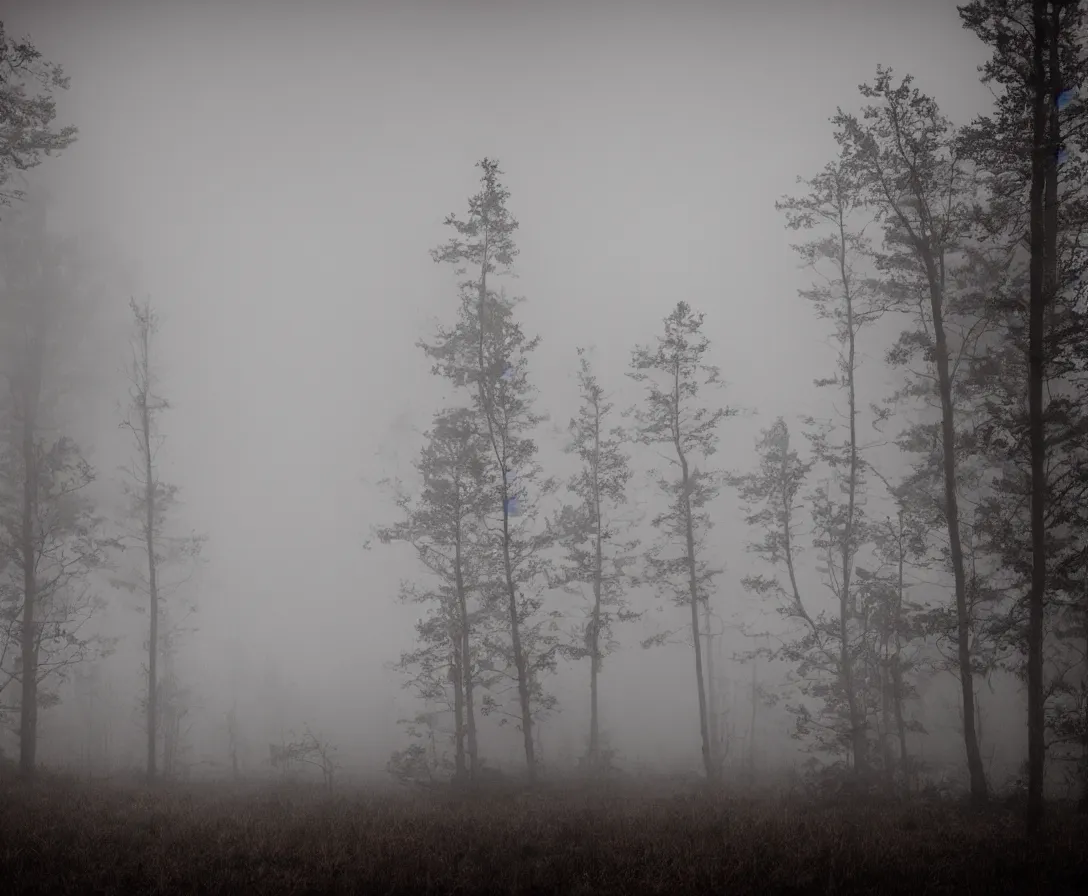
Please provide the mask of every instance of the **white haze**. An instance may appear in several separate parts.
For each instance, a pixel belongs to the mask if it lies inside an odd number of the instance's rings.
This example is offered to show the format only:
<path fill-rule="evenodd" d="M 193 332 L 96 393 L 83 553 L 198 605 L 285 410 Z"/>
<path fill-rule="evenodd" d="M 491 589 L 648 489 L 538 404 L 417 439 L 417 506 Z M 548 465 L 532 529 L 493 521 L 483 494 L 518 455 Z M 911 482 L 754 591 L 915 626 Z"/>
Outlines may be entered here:
<path fill-rule="evenodd" d="M 718 465 L 741 471 L 755 465 L 754 439 L 775 417 L 833 413 L 832 396 L 811 386 L 834 362 L 827 331 L 795 293 L 808 284 L 774 201 L 833 157 L 830 115 L 859 105 L 858 87 L 881 63 L 913 75 L 957 123 L 985 110 L 990 98 L 975 74 L 986 49 L 960 26 L 952 0 L 760 0 L 704 3 L 558 2 L 145 2 L 33 0 L 3 11 L 10 35 L 27 36 L 73 78 L 57 119 L 80 127 L 79 143 L 34 174 L 54 194 L 59 227 L 85 233 L 103 248 L 92 256 L 112 285 L 103 329 L 124 327 L 129 295 L 150 295 L 162 313 L 161 388 L 175 406 L 163 419 L 165 476 L 182 487 L 184 528 L 207 532 L 206 564 L 190 586 L 200 606 L 184 669 L 197 694 L 192 758 L 223 762 L 227 746 L 223 720 L 235 690 L 254 765 L 279 729 L 311 724 L 336 741 L 346 767 L 378 770 L 405 738 L 395 723 L 415 706 L 387 665 L 411 645 L 418 609 L 396 604 L 398 582 L 417 573 L 408 548 L 363 547 L 372 526 L 394 521 L 397 511 L 376 484 L 383 475 L 407 476 L 430 417 L 448 394 L 414 344 L 456 313 L 455 278 L 427 254 L 447 236 L 440 222 L 477 190 L 477 159 L 499 158 L 520 226 L 516 282 L 524 328 L 544 338 L 530 365 L 541 408 L 562 431 L 576 408 L 575 346 L 593 344 L 599 376 L 621 407 L 641 397 L 624 376 L 632 345 L 651 341 L 679 299 L 704 312 L 728 403 L 758 411 L 723 422 Z M 690 651 L 680 647 L 643 651 L 637 641 L 653 629 L 633 627 L 601 678 L 604 724 L 624 757 L 666 767 L 697 767 L 699 743 Z M 105 664 L 117 690 L 115 749 L 140 762 L 140 638 L 145 619 L 115 594 L 108 623 L 126 631 L 126 645 Z M 725 569 L 716 598 L 721 612 L 755 618 L 738 581 L 756 567 L 743 546 L 751 536 L 728 489 L 716 505 L 712 544 Z M 568 762 L 582 750 L 589 702 L 585 663 L 563 665 L 554 685 L 562 710 L 540 730 L 545 761 Z M 123 335 L 100 361 L 92 460 L 106 481 L 128 457 L 114 407 L 123 397 Z M 960 761 L 954 681 L 926 699 L 926 755 Z M 1002 760 L 1012 766 L 1022 753 L 1021 716 L 983 690 L 990 736 L 1009 718 Z M 67 724 L 63 707 L 43 714 L 42 757 L 68 760 Z M 795 760 L 786 715 L 765 714 L 768 762 Z M 518 738 L 488 731 L 486 755 L 516 767 Z M 893 383 L 872 349 L 866 391 L 877 397 Z M 545 467 L 569 469 L 557 436 L 543 441 Z M 669 606 L 647 624 L 683 621 Z M 650 593 L 638 594 L 639 609 L 656 605 Z"/>

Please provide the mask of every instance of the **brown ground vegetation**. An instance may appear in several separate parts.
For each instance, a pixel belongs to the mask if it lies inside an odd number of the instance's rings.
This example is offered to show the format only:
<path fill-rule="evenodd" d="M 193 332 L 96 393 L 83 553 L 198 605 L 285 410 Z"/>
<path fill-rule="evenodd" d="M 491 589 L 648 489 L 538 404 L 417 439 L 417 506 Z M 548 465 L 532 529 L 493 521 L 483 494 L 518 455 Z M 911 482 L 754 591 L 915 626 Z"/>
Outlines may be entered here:
<path fill-rule="evenodd" d="M 1035 848 L 1025 838 L 1021 811 L 999 805 L 980 813 L 956 802 L 766 800 L 594 789 L 586 786 L 519 791 L 509 788 L 474 796 L 345 791 L 330 799 L 317 788 L 227 784 L 161 785 L 152 789 L 134 784 L 82 782 L 50 775 L 32 785 L 14 780 L 0 784 L 0 878 L 5 892 L 30 894 L 153 893 L 241 894 L 246 893 L 561 893 L 568 894 L 793 893 L 973 894 L 1057 894 L 1083 892 L 1088 867 L 1088 817 L 1057 807 L 1050 811 L 1048 836 Z"/>

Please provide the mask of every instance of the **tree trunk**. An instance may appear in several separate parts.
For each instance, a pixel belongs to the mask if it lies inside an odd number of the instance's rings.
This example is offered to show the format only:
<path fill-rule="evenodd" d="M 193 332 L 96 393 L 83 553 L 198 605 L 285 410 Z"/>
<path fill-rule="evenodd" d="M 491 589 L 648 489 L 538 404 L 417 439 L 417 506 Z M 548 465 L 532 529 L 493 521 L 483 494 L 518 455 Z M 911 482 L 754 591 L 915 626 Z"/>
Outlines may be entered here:
<path fill-rule="evenodd" d="M 516 588 L 513 578 L 509 547 L 509 517 L 505 481 L 504 477 L 503 493 L 504 505 L 503 515 L 504 565 L 507 592 L 512 644 L 518 680 L 518 692 L 522 723 L 523 741 L 529 781 L 534 783 L 536 776 L 536 760 L 533 736 L 528 668 L 522 645 L 516 595 Z"/>
<path fill-rule="evenodd" d="M 894 685 L 892 680 L 891 659 L 890 651 L 885 644 L 885 659 L 881 669 L 883 762 L 886 787 L 889 794 L 894 793 L 896 764 L 894 757 L 893 740 L 895 736 L 892 719 L 894 696 Z"/>
<path fill-rule="evenodd" d="M 757 717 L 758 695 L 757 662 L 753 657 L 752 664 L 751 693 L 751 706 L 748 751 L 749 774 L 754 784 L 756 768 L 756 725 Z"/>
<path fill-rule="evenodd" d="M 866 723 L 858 703 L 850 644 L 850 620 L 854 614 L 854 604 L 851 593 L 857 489 L 859 469 L 855 375 L 856 365 L 856 345 L 853 301 L 846 255 L 847 247 L 845 224 L 840 203 L 839 226 L 840 233 L 839 248 L 840 274 L 844 289 L 848 349 L 847 376 L 850 449 L 849 460 L 847 513 L 841 546 L 841 562 L 840 629 L 841 647 L 840 658 L 842 682 L 848 706 L 851 741 L 855 774 L 862 777 L 868 769 Z"/>
<path fill-rule="evenodd" d="M 157 671 L 159 647 L 159 601 L 157 577 L 157 559 L 155 553 L 155 487 L 152 449 L 150 445 L 151 421 L 148 368 L 149 329 L 145 326 L 141 335 L 143 356 L 142 360 L 145 375 L 140 398 L 140 405 L 145 473 L 145 502 L 146 516 L 144 524 L 145 545 L 148 561 L 149 605 L 149 629 L 147 697 L 147 777 L 151 782 L 157 777 L 156 749 L 159 715 L 159 701 Z"/>
<path fill-rule="evenodd" d="M 20 551 L 24 585 L 21 644 L 20 763 L 20 773 L 27 778 L 33 777 L 36 769 L 38 702 L 38 657 L 39 639 L 36 613 L 38 596 L 37 567 L 38 540 L 35 525 L 38 517 L 39 479 L 36 432 L 41 385 L 40 321 L 31 341 L 22 387 L 23 420 L 22 447 L 24 473 Z"/>
<path fill-rule="evenodd" d="M 599 482 L 600 440 L 600 406 L 594 397 L 594 461 L 593 468 L 595 543 L 595 561 L 593 587 L 594 599 L 590 648 L 591 652 L 591 709 L 589 751 L 589 763 L 592 770 L 598 770 L 600 758 L 599 700 L 598 679 L 601 665 L 600 644 L 600 633 L 602 606 L 603 568 L 603 526 Z"/>
<path fill-rule="evenodd" d="M 455 583 L 458 603 L 459 625 L 459 645 L 461 685 L 464 696 L 464 720 L 467 743 L 467 763 L 469 780 L 475 782 L 478 770 L 478 758 L 477 735 L 474 711 L 474 676 L 471 647 L 471 637 L 467 607 L 466 588 L 463 577 L 461 544 L 459 539 L 455 547 Z M 461 723 L 457 722 L 459 732 Z"/>
<path fill-rule="evenodd" d="M 1085 697 L 1088 693 L 1088 663 L 1082 670 L 1081 682 L 1082 704 L 1080 724 L 1081 724 L 1081 754 L 1079 763 L 1081 782 L 1081 796 L 1077 806 L 1080 811 L 1088 811 L 1088 701 Z M 1088 575 L 1083 581 L 1082 606 L 1081 610 L 1084 620 L 1088 621 Z M 1085 656 L 1088 656 L 1088 626 L 1085 626 Z"/>
<path fill-rule="evenodd" d="M 536 761 L 532 731 L 531 700 L 528 665 L 524 654 L 521 638 L 516 589 L 510 555 L 509 509 L 505 459 L 495 438 L 494 412 L 486 381 L 489 374 L 484 351 L 486 326 L 487 268 L 490 261 L 488 241 L 485 233 L 479 288 L 478 311 L 480 331 L 478 359 L 479 389 L 487 420 L 492 446 L 502 479 L 503 519 L 503 560 L 511 633 L 512 648 L 518 680 L 518 690 L 524 748 L 529 782 L 536 782 Z"/>
<path fill-rule="evenodd" d="M 461 640 L 459 636 L 452 639 L 453 643 L 450 671 L 450 681 L 453 686 L 454 694 L 455 752 L 455 778 L 458 783 L 465 781 L 467 769 L 466 764 L 464 694 L 463 688 L 464 674 L 460 656 L 461 648 Z"/>
<path fill-rule="evenodd" d="M 590 768 L 597 770 L 600 758 L 599 703 L 598 678 L 601 664 L 600 647 L 601 595 L 602 583 L 601 579 L 602 549 L 600 527 L 599 502 L 598 503 L 596 550 L 596 565 L 594 583 L 594 606 L 592 619 L 591 654 L 591 711 L 589 749 Z"/>
<path fill-rule="evenodd" d="M 894 700 L 893 704 L 899 744 L 899 762 L 904 788 L 909 791 L 911 787 L 911 776 L 910 760 L 907 747 L 907 732 L 903 708 L 903 679 L 900 658 L 898 652 L 893 658 L 893 678 Z"/>
<path fill-rule="evenodd" d="M 1046 581 L 1046 550 L 1044 510 L 1046 493 L 1043 390 L 1045 374 L 1044 337 L 1050 268 L 1048 253 L 1056 244 L 1056 233 L 1046 231 L 1053 218 L 1046 207 L 1044 194 L 1050 194 L 1048 179 L 1054 177 L 1056 134 L 1048 134 L 1048 105 L 1054 98 L 1049 94 L 1058 71 L 1052 69 L 1048 74 L 1044 61 L 1044 47 L 1051 41 L 1051 65 L 1057 52 L 1057 29 L 1048 35 L 1048 3 L 1044 0 L 1033 0 L 1034 34 L 1033 65 L 1034 94 L 1032 177 L 1030 191 L 1030 266 L 1028 398 L 1029 410 L 1029 440 L 1031 459 L 1031 523 L 1032 573 L 1028 598 L 1029 626 L 1027 647 L 1028 707 L 1028 792 L 1026 819 L 1028 833 L 1037 834 L 1041 828 L 1044 813 L 1043 784 L 1045 765 L 1043 659 L 1043 615 Z"/>
<path fill-rule="evenodd" d="M 689 598 L 690 604 L 700 725 L 702 754 L 705 773 L 709 783 L 717 784 L 717 777 L 711 750 L 710 735 L 703 667 L 699 618 L 699 602 L 696 572 L 694 533 L 690 496 L 689 466 L 678 441 L 676 446 L 682 469 L 682 486 L 681 509 L 684 519 L 689 579 Z"/>
<path fill-rule="evenodd" d="M 970 645 L 970 614 L 967 601 L 965 564 L 960 527 L 957 488 L 954 409 L 948 345 L 943 317 L 944 279 L 944 264 L 942 260 L 939 268 L 930 247 L 923 242 L 919 247 L 927 273 L 934 336 L 938 386 L 942 412 L 941 427 L 946 520 L 954 580 L 958 636 L 958 664 L 964 724 L 964 735 L 972 801 L 977 805 L 988 801 L 988 788 L 975 726 L 975 697 Z"/>
<path fill-rule="evenodd" d="M 30 419 L 24 422 L 23 449 L 26 473 L 24 489 L 21 550 L 23 570 L 24 597 L 21 642 L 20 766 L 21 774 L 32 778 L 36 767 L 37 725 L 37 627 L 35 616 L 37 596 L 36 557 L 34 531 L 37 503 L 35 443 Z"/>
<path fill-rule="evenodd" d="M 714 663 L 714 636 L 712 628 L 709 600 L 703 605 L 704 617 L 704 624 L 707 648 L 706 659 L 707 681 L 707 707 L 708 725 L 711 735 L 710 747 L 711 751 L 711 759 L 716 770 L 716 774 L 720 776 L 722 769 L 722 741 L 720 723 L 719 700 Z"/>
<path fill-rule="evenodd" d="M 891 672 L 892 678 L 894 714 L 899 743 L 899 759 L 904 788 L 909 791 L 911 787 L 910 763 L 907 748 L 906 726 L 904 716 L 904 699 L 903 676 L 901 663 L 902 645 L 901 640 L 902 618 L 902 607 L 905 586 L 904 581 L 905 552 L 902 513 L 900 512 L 899 519 L 897 599 L 894 624 L 895 652 L 892 658 Z"/>

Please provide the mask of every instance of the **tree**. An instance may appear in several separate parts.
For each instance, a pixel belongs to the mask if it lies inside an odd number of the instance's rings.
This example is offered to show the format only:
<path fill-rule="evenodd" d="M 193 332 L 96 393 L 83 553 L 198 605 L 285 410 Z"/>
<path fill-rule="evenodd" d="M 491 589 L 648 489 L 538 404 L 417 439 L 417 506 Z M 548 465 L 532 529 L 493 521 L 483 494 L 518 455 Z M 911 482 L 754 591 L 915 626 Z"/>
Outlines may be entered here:
<path fill-rule="evenodd" d="M 1007 237 L 1016 246 L 1028 248 L 1027 301 L 1010 312 L 1010 346 L 1019 357 L 1024 389 L 1007 389 L 1005 421 L 1013 441 L 1013 468 L 1003 484 L 1006 499 L 1028 508 L 1029 556 L 1008 546 L 1017 573 L 1027 580 L 1026 614 L 1023 644 L 1027 657 L 1029 769 L 1027 823 L 1030 832 L 1039 833 L 1043 819 L 1047 691 L 1044 649 L 1045 626 L 1051 601 L 1048 591 L 1073 592 L 1073 605 L 1082 603 L 1074 574 L 1088 581 L 1085 570 L 1084 457 L 1079 448 L 1088 429 L 1083 412 L 1085 355 L 1083 292 L 1078 280 L 1086 265 L 1082 241 L 1085 206 L 1083 160 L 1067 158 L 1067 147 L 1083 146 L 1088 116 L 1075 91 L 1088 72 L 1082 41 L 1085 19 L 1081 4 L 1056 0 L 975 0 L 958 8 L 964 25 L 994 50 L 990 60 L 981 68 L 984 82 L 1002 86 L 994 115 L 981 117 L 972 126 L 967 147 L 990 177 L 996 234 Z M 1021 406 L 1026 391 L 1026 421 Z M 1023 519 L 1016 509 L 1009 516 Z"/>
<path fill-rule="evenodd" d="M 130 306 L 133 316 L 132 356 L 128 373 L 130 381 L 130 406 L 120 425 L 132 433 L 137 444 L 138 460 L 126 468 L 129 482 L 124 486 L 130 501 L 130 514 L 137 528 L 126 533 L 129 540 L 138 543 L 146 555 L 146 574 L 128 583 L 128 587 L 146 594 L 149 620 L 146 711 L 147 775 L 150 781 L 157 777 L 157 743 L 160 732 L 164 734 L 171 756 L 175 756 L 184 694 L 176 679 L 174 660 L 179 629 L 160 626 L 164 616 L 162 570 L 164 565 L 197 560 L 204 540 L 196 535 L 183 538 L 172 537 L 163 530 L 170 511 L 177 503 L 178 486 L 163 482 L 158 474 L 157 455 L 163 441 L 158 424 L 160 414 L 171 406 L 157 391 L 158 378 L 153 361 L 153 347 L 159 324 L 158 317 L 149 300 L 140 305 L 131 299 Z M 157 667 L 165 649 L 169 668 L 166 694 Z M 164 720 L 164 695 L 169 712 Z"/>
<path fill-rule="evenodd" d="M 881 761 L 886 781 L 893 784 L 895 775 L 891 746 L 893 736 L 898 744 L 898 768 L 901 785 L 907 789 L 911 788 L 914 772 L 908 749 L 907 736 L 910 732 L 926 733 L 924 727 L 906 714 L 907 701 L 917 697 L 917 688 L 909 677 L 913 671 L 929 666 L 923 651 L 926 636 L 932 629 L 928 608 L 909 597 L 916 582 L 910 575 L 911 568 L 929 567 L 929 539 L 934 523 L 926 513 L 920 512 L 916 495 L 906 486 L 894 487 L 874 470 L 896 502 L 896 514 L 873 527 L 875 570 L 869 571 L 859 566 L 856 570 L 863 616 L 872 620 L 876 637 L 868 656 L 876 665 L 881 718 L 880 731 Z"/>
<path fill-rule="evenodd" d="M 412 682 L 423 698 L 445 700 L 448 686 L 453 688 L 452 706 L 455 718 L 455 772 L 458 778 L 476 779 L 479 764 L 475 690 L 481 681 L 479 628 L 492 609 L 482 600 L 485 574 L 480 542 L 486 537 L 481 526 L 487 509 L 486 470 L 488 446 L 478 430 L 476 414 L 468 408 L 455 408 L 438 412 L 416 465 L 423 486 L 416 502 L 402 489 L 396 500 L 404 515 L 403 522 L 377 530 L 378 539 L 387 544 L 398 541 L 413 545 L 420 563 L 437 579 L 437 587 L 422 589 L 406 583 L 401 588 L 401 600 L 438 605 L 416 626 L 420 648 L 401 656 L 400 668 L 416 672 Z"/>
<path fill-rule="evenodd" d="M 743 579 L 744 590 L 773 603 L 775 611 L 788 621 L 803 623 L 800 633 L 791 633 L 776 649 L 764 648 L 753 653 L 793 664 L 791 679 L 801 695 L 817 701 L 816 709 L 802 701 L 786 708 L 795 716 L 796 736 L 808 740 L 812 748 L 834 755 L 856 750 L 854 736 L 856 715 L 851 713 L 846 696 L 841 644 L 843 632 L 839 616 L 816 611 L 801 593 L 797 560 L 801 550 L 797 517 L 804 508 L 801 491 L 815 465 L 815 460 L 803 461 L 791 445 L 789 427 L 780 417 L 762 433 L 757 446 L 760 467 L 753 473 L 729 476 L 729 484 L 736 489 L 746 510 L 746 523 L 763 531 L 762 540 L 750 543 L 748 548 L 776 571 L 785 571 L 788 583 L 783 584 L 776 575 L 751 574 Z M 811 511 L 818 528 L 827 529 L 827 495 L 825 486 L 810 497 L 814 504 Z M 825 554 L 831 542 L 825 537 L 821 540 Z M 830 579 L 832 566 L 827 565 L 824 572 Z"/>
<path fill-rule="evenodd" d="M 24 171 L 39 165 L 43 155 L 47 157 L 68 147 L 77 139 L 77 129 L 73 126 L 66 126 L 57 130 L 51 127 L 56 116 L 56 103 L 52 91 L 67 89 L 71 80 L 63 74 L 61 66 L 44 60 L 41 53 L 27 40 L 10 39 L 0 21 L 0 206 L 10 205 L 14 200 L 23 198 L 23 191 L 9 186 L 13 171 Z"/>
<path fill-rule="evenodd" d="M 655 471 L 653 480 L 668 500 L 668 506 L 651 521 L 660 538 L 647 554 L 648 573 L 661 595 L 671 597 L 678 606 L 687 606 L 690 612 L 704 768 L 708 781 L 716 784 L 720 773 L 714 760 L 701 648 L 699 609 L 707 604 L 714 577 L 721 572 L 702 558 L 700 550 L 712 525 L 706 506 L 720 491 L 720 475 L 697 467 L 717 451 L 719 422 L 738 411 L 728 407 L 709 408 L 698 403 L 701 389 L 721 386 L 719 369 L 703 361 L 711 345 L 702 332 L 704 315 L 696 312 L 683 301 L 664 320 L 664 335 L 657 338 L 657 345 L 635 346 L 627 375 L 645 386 L 645 405 L 633 409 L 636 424 L 635 439 L 643 445 L 670 445 L 676 457 L 661 455 L 676 471 L 673 477 Z M 679 555 L 670 549 L 680 546 Z"/>
<path fill-rule="evenodd" d="M 285 776 L 295 764 L 309 765 L 317 768 L 321 771 L 325 790 L 330 797 L 333 793 L 335 772 L 341 767 L 336 759 L 337 748 L 321 734 L 313 732 L 307 724 L 302 733 L 291 741 L 280 745 L 270 745 L 270 759 L 273 767 L 281 770 Z"/>
<path fill-rule="evenodd" d="M 585 625 L 580 633 L 590 660 L 590 727 L 587 759 L 591 771 L 601 767 L 601 749 L 598 681 L 604 658 L 618 646 L 614 639 L 614 623 L 636 620 L 641 614 L 631 611 L 624 592 L 637 581 L 630 570 L 639 540 L 621 538 L 631 530 L 631 521 L 620 518 L 619 511 L 627 502 L 627 488 L 632 476 L 629 458 L 623 448 L 624 433 L 621 427 L 608 427 L 613 406 L 598 381 L 583 348 L 578 348 L 578 379 L 582 402 L 578 415 L 569 422 L 571 441 L 566 450 L 577 455 L 583 466 L 569 481 L 569 488 L 580 500 L 579 505 L 565 507 L 559 521 L 567 562 L 561 578 L 567 587 L 589 585 L 593 591 Z"/>
<path fill-rule="evenodd" d="M 847 708 L 847 724 L 855 773 L 863 774 L 868 765 L 865 705 L 853 666 L 859 646 L 856 630 L 858 604 L 853 573 L 857 556 L 869 539 L 870 530 L 863 509 L 866 467 L 858 437 L 858 335 L 878 319 L 883 310 L 875 299 L 871 283 L 857 273 L 856 266 L 871 250 L 862 232 L 852 229 L 854 217 L 863 206 L 862 180 L 847 155 L 826 167 L 814 179 L 798 181 L 810 189 L 804 197 L 788 197 L 775 206 L 785 212 L 790 229 L 807 231 L 822 226 L 831 231 L 794 247 L 806 265 L 820 277 L 817 285 L 801 291 L 801 297 L 812 303 L 819 317 L 833 322 L 839 350 L 835 376 L 815 381 L 818 386 L 837 388 L 846 393 L 846 443 L 832 443 L 833 425 L 809 433 L 816 460 L 827 468 L 846 501 L 833 500 L 829 486 L 818 489 L 813 508 L 817 546 L 827 554 L 826 581 L 838 604 L 838 671 L 841 693 Z M 815 427 L 815 420 L 807 417 L 808 426 Z"/>
<path fill-rule="evenodd" d="M 547 587 L 549 563 L 543 551 L 555 543 L 555 532 L 535 526 L 541 499 L 555 492 L 556 482 L 543 478 L 532 433 L 547 418 L 533 411 L 534 390 L 528 379 L 528 355 L 539 345 L 539 337 L 528 338 L 513 317 L 517 301 L 489 287 L 489 278 L 509 269 L 518 252 L 513 236 L 518 225 L 506 206 L 510 194 L 501 183 L 498 162 L 486 158 L 476 165 L 482 170 L 481 190 L 469 199 L 469 211 L 465 220 L 449 214 L 444 223 L 457 234 L 431 253 L 435 262 L 453 265 L 457 276 L 470 275 L 460 283 L 460 305 L 456 323 L 451 327 L 440 327 L 433 341 L 419 343 L 433 363 L 432 372 L 445 377 L 457 388 L 466 389 L 491 451 L 486 489 L 494 515 L 501 508 L 498 531 L 491 527 L 500 584 L 496 592 L 505 605 L 509 639 L 508 659 L 517 692 L 519 718 L 529 778 L 535 780 L 536 762 L 533 732 L 534 711 L 549 709 L 555 701 L 542 690 L 540 675 L 554 670 L 561 655 L 576 656 L 578 652 L 560 640 L 554 611 L 548 619 L 539 617 Z M 496 705 L 489 701 L 483 708 L 488 712 Z"/>
<path fill-rule="evenodd" d="M 71 367 L 65 364 L 83 321 L 78 275 L 79 259 L 73 244 L 46 231 L 43 204 L 25 205 L 4 236 L 0 266 L 3 276 L 3 374 L 8 386 L 0 444 L 0 543 L 6 580 L 2 591 L 4 628 L 0 664 L 4 677 L 0 691 L 11 682 L 19 681 L 20 767 L 24 776 L 33 776 L 36 763 L 38 709 L 58 701 L 43 685 L 63 678 L 71 666 L 111 648 L 109 640 L 82 635 L 80 630 L 101 606 L 101 599 L 88 582 L 88 575 L 105 562 L 104 550 L 110 543 L 86 489 L 95 473 L 74 439 L 64 433 L 61 398 Z M 3 666 L 16 642 L 19 649 L 14 663 Z"/>
<path fill-rule="evenodd" d="M 865 107 L 860 118 L 840 111 L 833 120 L 840 132 L 845 158 L 863 185 L 865 201 L 884 228 L 884 250 L 874 258 L 884 278 L 882 285 L 889 308 L 914 316 L 914 327 L 904 332 L 889 359 L 903 364 L 920 354 L 926 363 L 923 384 L 914 390 L 915 396 L 935 395 L 940 407 L 939 443 L 943 486 L 943 511 L 947 527 L 958 627 L 958 666 L 965 723 L 964 734 L 972 797 L 977 803 L 987 799 L 987 785 L 975 727 L 975 695 L 969 638 L 970 622 L 958 492 L 955 394 L 956 354 L 975 334 L 963 334 L 959 346 L 950 343 L 954 322 L 964 311 L 955 301 L 973 299 L 972 291 L 958 289 L 956 262 L 965 252 L 969 202 L 974 193 L 954 131 L 933 100 L 912 87 L 909 75 L 895 86 L 890 70 L 878 68 L 874 85 L 861 85 L 862 96 L 875 102 Z"/>

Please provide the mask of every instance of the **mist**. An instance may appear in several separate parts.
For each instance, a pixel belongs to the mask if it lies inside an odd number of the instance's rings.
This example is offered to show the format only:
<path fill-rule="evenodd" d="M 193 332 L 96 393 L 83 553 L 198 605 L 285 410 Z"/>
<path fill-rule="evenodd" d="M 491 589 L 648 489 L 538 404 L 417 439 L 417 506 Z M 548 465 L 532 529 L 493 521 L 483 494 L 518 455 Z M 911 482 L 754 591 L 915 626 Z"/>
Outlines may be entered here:
<path fill-rule="evenodd" d="M 390 773 L 390 758 L 420 742 L 437 772 L 453 761 L 452 709 L 427 729 L 418 715 L 436 709 L 398 662 L 415 647 L 427 607 L 398 598 L 403 586 L 430 582 L 413 545 L 378 535 L 404 517 L 395 498 L 422 499 L 420 460 L 440 411 L 471 404 L 473 392 L 434 372 L 423 344 L 458 317 L 460 273 L 431 259 L 481 186 L 480 160 L 496 160 L 517 230 L 513 265 L 494 274 L 523 333 L 541 343 L 525 356 L 535 414 L 535 464 L 558 485 L 532 505 L 534 527 L 579 501 L 568 486 L 581 461 L 569 448 L 580 399 L 577 350 L 583 348 L 624 436 L 632 472 L 624 491 L 640 557 L 655 539 L 654 517 L 671 505 L 653 475 L 680 468 L 669 449 L 638 441 L 629 411 L 646 405 L 646 387 L 628 375 L 636 346 L 653 346 L 680 302 L 705 315 L 706 363 L 720 369 L 721 389 L 701 393 L 709 408 L 729 408 L 715 429 L 718 449 L 695 464 L 725 478 L 708 494 L 699 556 L 718 571 L 707 591 L 720 636 L 703 643 L 702 663 L 713 662 L 723 779 L 776 785 L 840 761 L 798 729 L 796 662 L 768 652 L 793 629 L 749 580 L 773 572 L 750 546 L 764 538 L 736 484 L 758 468 L 757 442 L 781 418 L 803 460 L 815 457 L 803 434 L 813 418 L 843 427 L 844 391 L 814 382 L 837 374 L 836 325 L 798 296 L 817 282 L 794 247 L 811 236 L 789 228 L 780 203 L 839 154 L 832 117 L 872 102 L 858 93 L 882 64 L 935 100 L 957 128 L 993 111 L 995 96 L 978 75 L 991 54 L 949 2 L 877 0 L 635 3 L 423 2 L 37 2 L 6 3 L 2 20 L 9 38 L 26 38 L 72 81 L 56 93 L 56 123 L 79 128 L 72 146 L 13 178 L 26 194 L 0 210 L 0 230 L 12 234 L 43 213 L 51 233 L 73 240 L 79 267 L 56 372 L 54 414 L 96 473 L 87 488 L 110 544 L 87 580 L 99 605 L 80 630 L 87 654 L 50 679 L 56 698 L 38 712 L 37 763 L 95 779 L 140 773 L 147 753 L 148 596 L 132 583 L 147 555 L 123 535 L 139 434 L 130 426 L 133 300 L 155 309 L 154 393 L 167 401 L 158 416 L 157 477 L 178 488 L 165 525 L 170 537 L 200 549 L 170 570 L 162 599 L 180 629 L 169 669 L 182 704 L 168 773 L 181 780 L 281 779 L 277 750 L 308 735 L 335 749 L 337 782 L 413 785 Z M 636 619 L 618 625 L 599 674 L 600 735 L 622 773 L 696 779 L 705 771 L 688 609 L 660 596 L 646 571 L 622 589 Z M 544 778 L 563 778 L 586 757 L 591 717 L 589 659 L 579 654 L 592 586 L 542 589 L 542 609 L 570 648 L 539 681 L 553 699 L 534 715 L 535 757 Z M 933 663 L 910 680 L 908 751 L 919 763 L 917 786 L 968 788 L 960 681 L 945 642 L 920 648 Z M 1009 664 L 996 661 L 975 677 L 978 738 L 991 790 L 1019 789 L 1028 751 L 1026 684 Z M 861 415 L 906 385 L 907 373 L 885 361 L 912 312 L 879 314 L 857 339 L 856 398 Z M 889 483 L 909 478 L 916 458 L 894 446 L 896 425 L 940 418 L 938 404 L 907 407 L 902 399 L 884 425 L 858 420 L 866 461 Z M 478 713 L 479 753 L 487 767 L 517 778 L 526 766 L 515 692 L 502 693 L 503 711 Z M 794 587 L 819 612 L 837 612 L 835 594 L 803 510 Z M 952 607 L 952 573 L 918 567 L 910 598 L 931 607 Z M 18 759 L 21 721 L 13 686 L 3 697 L 0 757 Z M 874 525 L 895 519 L 897 500 L 870 474 L 865 512 Z M 1069 788 L 1060 761 L 1048 768 L 1047 795 L 1057 798 Z M 313 763 L 292 770 L 299 781 L 322 781 Z M 868 223 L 864 234 L 879 244 L 882 224 Z"/>

